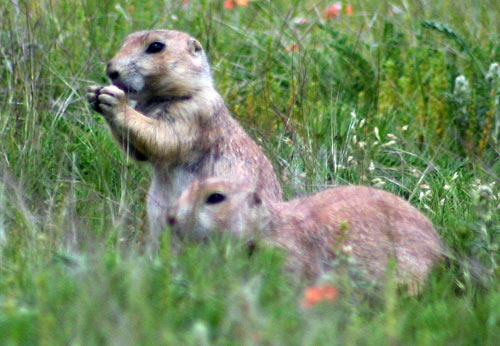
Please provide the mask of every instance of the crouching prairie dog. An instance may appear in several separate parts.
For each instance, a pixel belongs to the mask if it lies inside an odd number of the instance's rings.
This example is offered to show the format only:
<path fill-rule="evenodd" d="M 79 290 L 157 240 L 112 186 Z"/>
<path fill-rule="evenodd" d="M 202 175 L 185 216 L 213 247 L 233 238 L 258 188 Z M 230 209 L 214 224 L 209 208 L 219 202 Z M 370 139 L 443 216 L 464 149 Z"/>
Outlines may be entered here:
<path fill-rule="evenodd" d="M 214 232 L 229 232 L 251 241 L 258 233 L 267 241 L 284 248 L 288 252 L 287 267 L 293 271 L 303 273 L 307 277 L 313 279 L 329 269 L 330 265 L 341 249 L 350 254 L 366 279 L 378 281 L 384 277 L 389 260 L 394 259 L 397 266 L 396 277 L 399 282 L 410 284 L 415 288 L 425 279 L 432 266 L 443 254 L 444 248 L 430 221 L 409 203 L 390 193 L 364 186 L 343 186 L 331 188 L 308 197 L 284 202 L 270 201 L 246 183 L 217 178 L 193 182 L 182 194 L 175 207 L 169 211 L 168 221 L 174 232 L 196 239 L 204 239 Z"/>
<path fill-rule="evenodd" d="M 260 148 L 230 115 L 220 95 L 215 90 L 207 58 L 199 42 L 185 33 L 171 30 L 154 30 L 136 32 L 128 36 L 120 49 L 107 65 L 106 72 L 113 84 L 108 86 L 91 86 L 87 95 L 92 108 L 104 116 L 114 136 L 128 154 L 138 160 L 152 163 L 154 173 L 148 196 L 148 213 L 151 249 L 155 247 L 159 232 L 164 229 L 167 210 L 191 181 L 198 178 L 219 176 L 229 178 L 242 178 L 254 185 L 259 193 L 271 200 L 281 200 L 281 189 L 271 164 Z"/>

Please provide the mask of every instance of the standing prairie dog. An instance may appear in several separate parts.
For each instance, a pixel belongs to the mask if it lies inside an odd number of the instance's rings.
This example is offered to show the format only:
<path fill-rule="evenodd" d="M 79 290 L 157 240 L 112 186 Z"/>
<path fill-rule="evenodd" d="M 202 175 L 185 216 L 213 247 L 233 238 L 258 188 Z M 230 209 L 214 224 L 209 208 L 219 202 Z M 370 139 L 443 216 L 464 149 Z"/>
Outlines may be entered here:
<path fill-rule="evenodd" d="M 270 200 L 281 200 L 281 189 L 269 160 L 243 129 L 230 115 L 220 95 L 215 90 L 206 56 L 199 42 L 184 32 L 166 30 L 153 30 L 133 33 L 126 38 L 124 44 L 107 65 L 106 72 L 113 84 L 105 87 L 92 86 L 88 90 L 88 99 L 93 109 L 101 113 L 105 118 L 114 136 L 128 154 L 136 159 L 150 162 L 155 170 L 148 197 L 148 212 L 151 246 L 155 248 L 159 233 L 165 228 L 166 212 L 192 180 L 204 177 L 242 178 L 255 186 L 257 191 Z"/>
<path fill-rule="evenodd" d="M 384 277 L 389 259 L 394 259 L 397 265 L 396 276 L 399 282 L 417 285 L 425 279 L 432 266 L 443 254 L 444 248 L 430 221 L 409 203 L 390 193 L 364 186 L 342 186 L 328 189 L 308 197 L 284 202 L 271 201 L 261 197 L 260 193 L 245 183 L 219 178 L 210 178 L 192 183 L 182 194 L 176 206 L 169 212 L 168 221 L 174 232 L 183 234 L 191 238 L 204 239 L 214 232 L 226 232 L 240 236 L 244 239 L 252 239 L 259 234 L 269 242 L 279 245 L 288 251 L 287 267 L 295 272 L 301 272 L 311 279 L 328 270 L 329 264 L 341 250 L 352 255 L 357 266 L 363 270 L 366 279 L 379 280 Z"/>

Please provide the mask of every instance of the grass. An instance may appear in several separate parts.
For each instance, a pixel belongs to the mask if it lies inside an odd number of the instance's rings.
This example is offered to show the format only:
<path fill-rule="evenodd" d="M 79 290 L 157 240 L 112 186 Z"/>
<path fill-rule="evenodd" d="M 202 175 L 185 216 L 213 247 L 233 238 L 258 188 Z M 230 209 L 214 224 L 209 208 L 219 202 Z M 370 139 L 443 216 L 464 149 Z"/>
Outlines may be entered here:
<path fill-rule="evenodd" d="M 500 61 L 500 5 L 497 1 L 383 2 L 371 0 L 351 1 L 355 13 L 326 20 L 321 16 L 329 1 L 252 0 L 248 7 L 223 8 L 223 1 L 75 1 L 1 1 L 0 6 L 0 329 L 0 345 L 193 344 L 500 344 L 500 145 L 500 74 L 493 64 Z M 146 192 L 151 170 L 126 158 L 113 141 L 101 116 L 90 111 L 84 95 L 90 83 L 105 83 L 104 66 L 130 31 L 151 28 L 177 28 L 198 37 L 211 59 L 216 86 L 234 115 L 263 147 L 275 165 L 288 198 L 308 194 L 333 184 L 362 184 L 380 187 L 406 198 L 430 217 L 453 256 L 450 264 L 436 268 L 419 297 L 410 297 L 388 284 L 379 290 L 339 274 L 327 279 L 339 288 L 338 299 L 305 310 L 300 304 L 305 286 L 281 271 L 282 253 L 274 249 L 261 249 L 250 260 L 243 246 L 230 239 L 215 239 L 206 244 L 184 244 L 179 254 L 171 254 L 168 232 L 163 236 L 161 251 L 151 259 L 142 254 Z"/>

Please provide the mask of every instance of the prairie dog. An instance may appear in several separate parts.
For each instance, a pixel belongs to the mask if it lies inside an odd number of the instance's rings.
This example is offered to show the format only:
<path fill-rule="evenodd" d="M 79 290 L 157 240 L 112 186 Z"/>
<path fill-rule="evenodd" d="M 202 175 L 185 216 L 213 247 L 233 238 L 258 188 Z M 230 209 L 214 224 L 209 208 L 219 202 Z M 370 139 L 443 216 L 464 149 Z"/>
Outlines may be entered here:
<path fill-rule="evenodd" d="M 182 194 L 175 207 L 169 212 L 168 221 L 174 231 L 195 239 L 204 239 L 214 232 L 228 232 L 249 240 L 260 234 L 267 241 L 282 247 L 288 251 L 287 267 L 293 271 L 302 273 L 309 278 L 316 278 L 322 273 L 328 270 L 329 264 L 341 250 L 350 254 L 369 280 L 379 280 L 384 277 L 389 259 L 394 259 L 397 265 L 396 275 L 397 281 L 417 285 L 425 279 L 432 266 L 443 254 L 444 248 L 430 221 L 414 207 L 394 194 L 363 186 L 342 186 L 331 188 L 308 197 L 283 202 L 271 201 L 261 196 L 259 192 L 245 182 L 237 182 L 219 178 L 210 178 L 192 183 Z"/>
<path fill-rule="evenodd" d="M 281 200 L 281 189 L 271 164 L 259 147 L 230 115 L 221 97 L 214 88 L 208 61 L 200 43 L 186 33 L 168 30 L 153 30 L 133 33 L 126 38 L 124 44 L 107 65 L 106 72 L 113 84 L 105 87 L 92 86 L 88 90 L 88 99 L 93 109 L 101 113 L 105 118 L 114 136 L 128 154 L 137 160 L 149 162 L 153 167 L 154 174 L 148 197 L 148 213 L 151 248 L 155 248 L 158 235 L 165 227 L 166 211 L 191 181 L 198 178 L 219 176 L 230 178 L 242 178 L 256 186 L 256 190 L 270 200 Z"/>

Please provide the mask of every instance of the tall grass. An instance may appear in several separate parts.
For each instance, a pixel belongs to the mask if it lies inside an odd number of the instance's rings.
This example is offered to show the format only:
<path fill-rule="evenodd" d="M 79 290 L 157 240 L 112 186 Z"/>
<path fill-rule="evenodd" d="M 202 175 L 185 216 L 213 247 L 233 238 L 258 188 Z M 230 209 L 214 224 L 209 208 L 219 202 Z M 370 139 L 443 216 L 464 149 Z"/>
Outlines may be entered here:
<path fill-rule="evenodd" d="M 498 1 L 385 2 L 361 0 L 351 2 L 354 14 L 325 19 L 322 14 L 329 1 L 259 0 L 227 11 L 222 1 L 97 1 L 1 1 L 0 14 L 0 344 L 234 344 L 498 344 L 500 340 L 500 237 L 500 145 L 500 70 L 499 5 Z M 289 199 L 337 184 L 362 184 L 380 187 L 404 197 L 430 217 L 450 251 L 450 263 L 436 268 L 419 297 L 409 297 L 389 284 L 378 290 L 339 273 L 324 279 L 339 287 L 338 299 L 307 310 L 300 306 L 304 285 L 281 271 L 282 253 L 275 249 L 261 249 L 250 259 L 244 246 L 231 239 L 216 239 L 206 244 L 184 244 L 179 254 L 170 253 L 170 237 L 165 233 L 160 251 L 152 260 L 142 254 L 146 192 L 150 174 L 148 166 L 131 161 L 115 145 L 101 116 L 90 111 L 84 96 L 88 84 L 105 83 L 104 66 L 130 31 L 154 28 L 176 28 L 198 37 L 211 59 L 215 81 L 230 110 L 271 157 Z"/>

